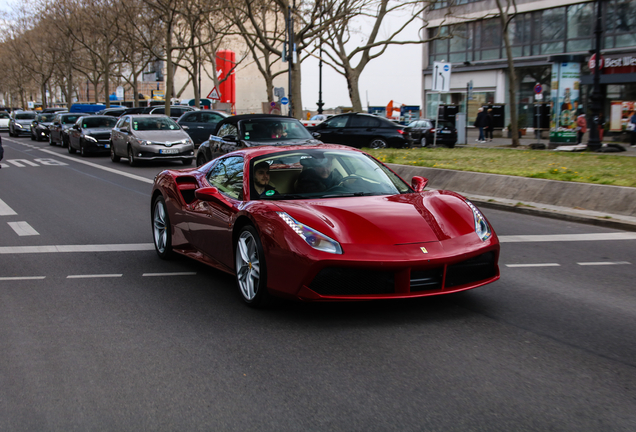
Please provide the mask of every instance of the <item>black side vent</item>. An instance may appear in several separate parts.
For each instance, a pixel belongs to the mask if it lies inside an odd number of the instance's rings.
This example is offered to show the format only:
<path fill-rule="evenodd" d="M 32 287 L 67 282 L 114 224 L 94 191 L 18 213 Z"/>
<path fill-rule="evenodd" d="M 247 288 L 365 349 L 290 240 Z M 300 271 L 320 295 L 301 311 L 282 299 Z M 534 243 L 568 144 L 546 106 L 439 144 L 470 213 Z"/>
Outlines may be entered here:
<path fill-rule="evenodd" d="M 481 255 L 453 265 L 448 266 L 445 285 L 448 287 L 453 287 L 478 282 L 496 276 L 495 257 L 495 252 L 488 252 Z"/>
<path fill-rule="evenodd" d="M 394 293 L 394 277 L 393 273 L 363 269 L 357 269 L 333 267 L 329 267 L 321 270 L 309 286 L 315 292 L 322 295 L 359 295 L 382 294 L 389 294 Z"/>
<path fill-rule="evenodd" d="M 425 291 L 430 290 L 438 290 L 442 288 L 443 268 L 436 268 L 438 269 L 422 270 L 411 270 L 410 287 L 411 292 Z"/>

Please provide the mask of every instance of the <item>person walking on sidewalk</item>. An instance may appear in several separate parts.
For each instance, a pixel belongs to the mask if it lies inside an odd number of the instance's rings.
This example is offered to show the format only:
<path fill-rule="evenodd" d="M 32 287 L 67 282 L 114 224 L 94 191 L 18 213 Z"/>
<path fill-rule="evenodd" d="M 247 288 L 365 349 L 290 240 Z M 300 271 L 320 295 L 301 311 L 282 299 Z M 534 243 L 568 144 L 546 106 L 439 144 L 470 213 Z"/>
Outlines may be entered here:
<path fill-rule="evenodd" d="M 629 132 L 631 136 L 630 137 L 630 143 L 631 147 L 635 147 L 636 145 L 636 111 L 632 111 L 631 116 L 629 116 L 628 120 L 627 129 Z"/>
<path fill-rule="evenodd" d="M 577 118 L 576 122 L 577 128 L 577 144 L 581 144 L 584 135 L 587 131 L 587 123 L 584 112 L 583 114 L 582 112 Z"/>
<path fill-rule="evenodd" d="M 486 114 L 481 106 L 478 110 L 478 112 L 474 125 L 476 127 L 479 129 L 479 136 L 477 140 L 476 141 L 480 143 L 482 143 L 486 142 L 485 140 L 484 133 L 484 129 L 486 126 Z"/>
<path fill-rule="evenodd" d="M 486 115 L 485 138 L 492 142 L 494 137 L 493 133 L 494 125 L 494 118 L 492 113 L 492 109 L 488 109 Z"/>
<path fill-rule="evenodd" d="M 598 127 L 599 142 L 602 142 L 604 134 L 604 129 L 605 123 L 604 114 L 600 113 L 598 117 L 597 123 Z"/>

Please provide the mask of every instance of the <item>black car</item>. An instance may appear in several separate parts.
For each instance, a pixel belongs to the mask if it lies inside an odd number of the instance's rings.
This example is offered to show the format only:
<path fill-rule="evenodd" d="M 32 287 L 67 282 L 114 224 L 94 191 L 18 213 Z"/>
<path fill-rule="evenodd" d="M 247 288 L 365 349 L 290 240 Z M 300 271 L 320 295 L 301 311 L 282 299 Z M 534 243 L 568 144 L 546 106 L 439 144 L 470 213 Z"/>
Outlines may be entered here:
<path fill-rule="evenodd" d="M 108 108 L 101 110 L 96 113 L 98 115 L 106 115 L 111 116 L 117 118 L 121 116 L 128 108 L 122 107 L 118 108 Z"/>
<path fill-rule="evenodd" d="M 408 127 L 394 123 L 384 118 L 368 114 L 356 113 L 347 113 L 334 116 L 315 126 L 305 127 L 324 143 L 346 145 L 358 148 L 366 147 L 374 149 L 391 147 L 408 148 L 412 146 L 412 140 Z"/>
<path fill-rule="evenodd" d="M 170 108 L 170 116 L 174 121 L 178 120 L 181 116 L 187 112 L 194 111 L 198 109 L 188 106 L 178 105 L 171 105 Z M 146 114 L 165 115 L 165 106 L 161 105 L 162 106 L 154 106 L 146 107 L 142 113 Z"/>
<path fill-rule="evenodd" d="M 90 153 L 101 153 L 110 154 L 110 144 L 111 130 L 117 124 L 118 119 L 112 116 L 106 115 L 91 115 L 79 117 L 75 124 L 68 131 L 68 152 L 72 154 L 79 150 L 81 156 L 86 156 Z"/>
<path fill-rule="evenodd" d="M 53 122 L 49 128 L 49 145 L 55 145 L 59 144 L 63 147 L 68 147 L 68 131 L 75 123 L 79 117 L 90 115 L 89 113 L 74 113 L 65 112 L 61 113 L 57 113 L 54 118 Z"/>
<path fill-rule="evenodd" d="M 121 117 L 125 115 L 129 115 L 140 114 L 144 113 L 147 107 L 132 107 L 124 110 L 122 114 L 118 117 Z"/>
<path fill-rule="evenodd" d="M 201 165 L 223 154 L 242 148 L 266 145 L 270 146 L 279 145 L 321 144 L 319 140 L 314 139 L 304 126 L 297 119 L 267 114 L 249 114 L 228 117 L 219 122 L 213 135 L 199 147 L 197 154 L 197 165 Z"/>
<path fill-rule="evenodd" d="M 33 111 L 25 111 L 17 110 L 11 112 L 11 117 L 9 123 L 9 136 L 16 137 L 21 135 L 25 135 L 27 136 L 31 134 L 31 123 L 36 117 L 37 113 Z"/>
<path fill-rule="evenodd" d="M 48 140 L 49 132 L 49 128 L 52 124 L 54 118 L 56 114 L 53 112 L 48 112 L 46 113 L 38 113 L 35 118 L 31 123 L 31 139 L 37 141 Z"/>
<path fill-rule="evenodd" d="M 420 143 L 421 147 L 433 146 L 434 142 L 438 145 L 443 145 L 450 148 L 454 148 L 457 141 L 457 131 L 452 122 L 445 120 L 438 120 L 437 125 L 437 138 L 435 142 L 435 120 L 427 119 L 421 119 L 412 122 L 408 125 L 411 131 L 411 135 L 414 141 Z"/>
<path fill-rule="evenodd" d="M 214 133 L 219 122 L 229 116 L 226 114 L 221 112 L 204 110 L 187 112 L 180 117 L 177 122 L 190 136 L 194 142 L 195 148 L 208 139 L 210 135 Z"/>
<path fill-rule="evenodd" d="M 64 111 L 68 111 L 68 109 L 67 108 L 55 107 L 51 107 L 49 108 L 45 108 L 40 112 L 43 113 L 55 113 Z"/>

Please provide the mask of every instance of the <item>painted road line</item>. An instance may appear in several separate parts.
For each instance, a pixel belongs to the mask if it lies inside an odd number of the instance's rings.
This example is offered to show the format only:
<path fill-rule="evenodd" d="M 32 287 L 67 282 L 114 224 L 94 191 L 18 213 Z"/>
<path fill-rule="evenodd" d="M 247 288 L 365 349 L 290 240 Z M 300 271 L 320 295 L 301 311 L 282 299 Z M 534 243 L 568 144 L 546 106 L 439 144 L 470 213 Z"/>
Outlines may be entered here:
<path fill-rule="evenodd" d="M 64 155 L 58 153 L 53 151 L 39 148 L 39 150 L 56 156 L 57 157 L 66 159 L 70 160 L 74 162 L 83 164 L 99 169 L 112 173 L 120 175 L 146 183 L 150 184 L 154 184 L 154 180 L 143 177 L 115 169 L 107 167 L 97 164 L 82 160 L 77 158 Z"/>
<path fill-rule="evenodd" d="M 24 277 L 0 277 L 0 281 L 6 281 L 25 280 L 40 280 L 45 279 L 45 276 L 28 276 Z"/>
<path fill-rule="evenodd" d="M 545 235 L 524 235 L 498 236 L 500 243 L 530 242 L 556 242 L 579 241 L 594 241 L 617 240 L 636 240 L 636 232 L 616 232 L 614 233 L 601 233 L 579 234 L 567 234 Z"/>
<path fill-rule="evenodd" d="M 561 265 L 557 263 L 530 263 L 528 264 L 506 264 L 506 267 L 514 268 L 535 267 L 558 267 Z"/>
<path fill-rule="evenodd" d="M 83 252 L 119 252 L 142 251 L 147 251 L 154 250 L 154 243 L 142 243 L 140 244 L 114 244 L 92 245 L 60 245 L 38 246 L 18 246 L 0 247 L 0 254 L 16 254 L 39 253 L 60 253 Z"/>
<path fill-rule="evenodd" d="M 85 275 L 69 275 L 68 274 L 67 279 L 75 279 L 96 278 L 114 278 L 121 277 L 124 275 L 122 274 L 93 274 L 91 275 L 87 274 Z"/>
<path fill-rule="evenodd" d="M 632 263 L 624 261 L 619 261 L 621 262 L 579 262 L 576 264 L 583 266 L 595 266 L 614 265 L 629 265 Z"/>
<path fill-rule="evenodd" d="M 39 233 L 34 229 L 25 221 L 20 221 L 16 222 L 7 222 L 8 225 L 16 232 L 18 236 L 28 236 L 39 235 Z"/>
<path fill-rule="evenodd" d="M 16 215 L 18 214 L 3 201 L 0 198 L 0 216 Z"/>
<path fill-rule="evenodd" d="M 191 276 L 196 275 L 196 272 L 174 272 L 170 273 L 144 273 L 141 275 L 145 277 L 166 276 Z"/>

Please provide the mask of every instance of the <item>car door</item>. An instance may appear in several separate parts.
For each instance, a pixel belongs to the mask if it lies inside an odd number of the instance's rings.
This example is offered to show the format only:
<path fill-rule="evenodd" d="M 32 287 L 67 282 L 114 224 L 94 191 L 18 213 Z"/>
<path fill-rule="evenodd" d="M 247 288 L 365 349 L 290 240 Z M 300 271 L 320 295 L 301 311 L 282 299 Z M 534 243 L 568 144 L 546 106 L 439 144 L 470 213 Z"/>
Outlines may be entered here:
<path fill-rule="evenodd" d="M 347 138 L 343 135 L 350 116 L 348 115 L 339 115 L 325 121 L 316 126 L 316 131 L 321 134 L 319 139 L 325 143 L 342 144 L 346 144 Z"/>
<path fill-rule="evenodd" d="M 200 114 L 199 119 L 200 122 L 197 126 L 197 131 L 200 138 L 202 142 L 208 139 L 211 134 L 213 134 L 218 124 L 225 117 L 215 112 L 201 111 L 197 114 Z"/>
<path fill-rule="evenodd" d="M 68 130 L 69 144 L 69 148 L 75 149 L 79 149 L 79 137 L 81 133 L 80 129 L 81 125 L 81 116 L 72 127 Z"/>
<path fill-rule="evenodd" d="M 57 114 L 54 118 L 52 125 L 50 127 L 50 142 L 53 143 L 59 142 L 60 135 L 61 121 L 61 116 Z"/>
<path fill-rule="evenodd" d="M 199 125 L 201 124 L 200 117 L 200 112 L 191 112 L 184 115 L 179 119 L 178 123 L 188 134 L 192 139 L 196 145 L 200 145 L 205 139 L 201 139 L 202 135 L 198 129 L 204 127 Z"/>
<path fill-rule="evenodd" d="M 189 214 L 189 227 L 188 234 L 190 243 L 197 249 L 211 259 L 229 268 L 233 268 L 232 222 L 238 212 L 244 198 L 244 158 L 239 156 L 231 156 L 217 160 L 207 175 L 207 182 L 218 190 L 222 199 L 215 201 L 195 201 L 191 206 Z"/>
<path fill-rule="evenodd" d="M 127 156 L 126 142 L 130 125 L 130 116 L 125 116 L 120 119 L 111 133 L 111 139 L 113 147 L 113 152 L 117 155 L 122 155 Z"/>
<path fill-rule="evenodd" d="M 347 142 L 342 143 L 344 144 L 359 148 L 365 147 L 375 137 L 382 135 L 381 131 L 378 131 L 381 125 L 380 120 L 371 116 L 365 115 L 352 115 L 343 133 L 343 137 Z"/>

